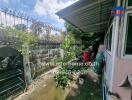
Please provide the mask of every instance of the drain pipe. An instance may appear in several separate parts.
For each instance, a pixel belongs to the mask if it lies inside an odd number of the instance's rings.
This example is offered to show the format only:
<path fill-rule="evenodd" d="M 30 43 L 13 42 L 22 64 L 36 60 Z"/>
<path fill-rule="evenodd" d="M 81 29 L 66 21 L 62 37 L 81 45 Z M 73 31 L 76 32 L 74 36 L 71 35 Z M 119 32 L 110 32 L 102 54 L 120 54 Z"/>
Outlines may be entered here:
<path fill-rule="evenodd" d="M 116 16 L 114 17 L 115 23 L 114 21 L 115 26 L 115 30 L 113 32 L 113 38 L 114 36 L 113 41 L 113 45 L 112 49 L 113 47 L 112 54 L 112 73 L 111 77 L 110 88 L 109 88 L 112 93 L 114 79 L 115 70 L 116 64 L 117 51 L 118 43 L 119 29 L 119 24 L 120 16 Z M 121 6 L 120 5 L 121 0 L 117 0 L 117 6 Z"/>

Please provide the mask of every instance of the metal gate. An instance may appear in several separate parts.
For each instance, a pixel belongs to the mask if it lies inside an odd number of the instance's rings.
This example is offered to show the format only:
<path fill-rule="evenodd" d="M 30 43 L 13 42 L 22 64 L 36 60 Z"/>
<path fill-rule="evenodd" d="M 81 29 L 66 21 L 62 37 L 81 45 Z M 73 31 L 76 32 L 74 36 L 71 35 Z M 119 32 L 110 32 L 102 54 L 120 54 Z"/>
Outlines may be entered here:
<path fill-rule="evenodd" d="M 4 100 L 8 97 L 17 93 L 24 90 L 25 88 L 24 72 L 23 61 L 23 56 L 16 50 L 12 48 L 5 46 L 7 47 L 4 47 L 0 48 L 0 100 Z"/>

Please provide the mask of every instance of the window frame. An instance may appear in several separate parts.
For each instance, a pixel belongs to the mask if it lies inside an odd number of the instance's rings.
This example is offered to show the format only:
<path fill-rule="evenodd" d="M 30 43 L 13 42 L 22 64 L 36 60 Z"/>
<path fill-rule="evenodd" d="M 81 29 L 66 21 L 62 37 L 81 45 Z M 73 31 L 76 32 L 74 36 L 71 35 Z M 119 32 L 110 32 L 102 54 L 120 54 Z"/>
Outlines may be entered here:
<path fill-rule="evenodd" d="M 130 55 L 131 54 L 126 54 L 126 47 L 127 43 L 126 39 L 127 41 L 128 31 L 128 21 L 129 23 L 128 19 L 130 14 L 132 15 L 132 10 L 131 11 L 127 11 L 125 12 L 124 21 L 123 25 L 124 24 L 123 30 L 123 34 L 122 37 L 123 35 L 122 40 L 123 38 L 122 43 L 122 45 L 121 54 L 122 52 L 121 57 L 124 59 L 132 59 L 132 54 Z"/>
<path fill-rule="evenodd" d="M 112 43 L 113 39 L 113 24 L 114 26 L 113 22 L 113 20 L 109 27 L 105 37 L 105 43 L 106 51 L 109 52 L 107 53 L 111 55 L 112 53 L 112 49 L 113 41 Z M 112 31 L 111 44 L 110 48 L 111 46 L 111 50 L 108 49 L 109 45 L 109 36 L 110 30 L 112 27 Z"/>
<path fill-rule="evenodd" d="M 125 6 L 126 4 L 126 8 L 132 8 L 132 4 L 131 6 L 128 6 L 128 0 L 125 2 L 125 0 L 124 1 L 125 4 L 126 2 Z"/>

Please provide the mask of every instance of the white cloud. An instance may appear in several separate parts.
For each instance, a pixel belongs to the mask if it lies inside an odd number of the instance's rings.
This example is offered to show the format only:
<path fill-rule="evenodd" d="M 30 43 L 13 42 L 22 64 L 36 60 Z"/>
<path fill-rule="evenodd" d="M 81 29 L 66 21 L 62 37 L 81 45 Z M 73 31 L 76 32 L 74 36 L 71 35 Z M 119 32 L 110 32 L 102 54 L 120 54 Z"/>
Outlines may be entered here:
<path fill-rule="evenodd" d="M 0 0 L 7 4 L 9 4 L 9 0 Z"/>
<path fill-rule="evenodd" d="M 57 21 L 58 23 L 59 25 L 59 23 L 63 24 L 64 22 L 64 20 L 60 19 L 59 18 L 55 13 L 60 10 L 70 5 L 76 1 L 79 1 L 77 0 L 66 0 L 68 1 L 62 0 L 37 0 L 36 4 L 34 8 L 34 11 L 40 16 L 48 16 L 53 19 Z"/>

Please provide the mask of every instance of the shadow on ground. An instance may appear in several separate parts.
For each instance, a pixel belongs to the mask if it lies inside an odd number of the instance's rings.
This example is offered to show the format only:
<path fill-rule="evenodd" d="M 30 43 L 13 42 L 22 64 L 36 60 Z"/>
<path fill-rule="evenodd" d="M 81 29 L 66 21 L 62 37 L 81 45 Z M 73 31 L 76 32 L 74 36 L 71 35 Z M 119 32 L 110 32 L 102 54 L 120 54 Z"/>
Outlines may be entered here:
<path fill-rule="evenodd" d="M 83 85 L 80 85 L 77 81 L 76 86 L 73 87 L 69 93 L 65 100 L 102 100 L 101 95 L 101 86 L 94 82 L 93 81 L 90 77 L 85 75 L 85 80 Z"/>

